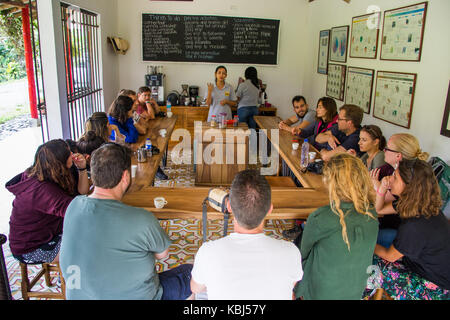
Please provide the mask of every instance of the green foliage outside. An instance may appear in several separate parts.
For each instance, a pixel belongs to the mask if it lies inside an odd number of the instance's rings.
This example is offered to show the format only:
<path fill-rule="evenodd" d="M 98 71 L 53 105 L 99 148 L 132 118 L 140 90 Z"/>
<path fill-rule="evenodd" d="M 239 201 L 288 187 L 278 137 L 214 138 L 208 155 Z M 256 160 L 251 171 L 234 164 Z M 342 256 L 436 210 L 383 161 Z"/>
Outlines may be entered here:
<path fill-rule="evenodd" d="M 22 20 L 20 16 L 19 17 L 8 14 L 1 13 L 0 16 L 0 83 L 16 79 L 20 79 L 26 77 L 26 72 L 24 56 L 24 50 L 22 30 Z"/>

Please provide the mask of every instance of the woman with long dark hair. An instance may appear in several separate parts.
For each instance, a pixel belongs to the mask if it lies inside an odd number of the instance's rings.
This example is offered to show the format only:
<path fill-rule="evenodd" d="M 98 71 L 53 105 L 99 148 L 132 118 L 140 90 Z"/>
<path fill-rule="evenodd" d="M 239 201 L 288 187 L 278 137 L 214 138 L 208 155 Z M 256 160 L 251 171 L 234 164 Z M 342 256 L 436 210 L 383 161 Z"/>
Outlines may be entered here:
<path fill-rule="evenodd" d="M 261 102 L 261 94 L 259 81 L 256 68 L 252 67 L 248 67 L 245 71 L 245 76 L 246 80 L 238 85 L 236 93 L 238 103 L 238 107 L 237 112 L 239 118 L 239 122 L 243 122 L 247 123 L 249 128 L 256 129 L 256 123 L 253 116 L 258 115 L 258 107 Z"/>
<path fill-rule="evenodd" d="M 137 130 L 134 125 L 134 122 L 132 116 L 133 110 L 132 110 L 134 102 L 131 98 L 127 96 L 122 95 L 117 97 L 110 108 L 109 113 L 108 119 L 110 124 L 117 126 L 121 134 L 125 136 L 125 143 L 133 143 L 137 142 L 139 134 Z"/>
<path fill-rule="evenodd" d="M 207 84 L 208 90 L 205 98 L 207 106 L 209 107 L 208 119 L 206 120 L 210 122 L 214 114 L 217 118 L 222 113 L 226 113 L 226 119 L 230 120 L 232 115 L 231 108 L 237 105 L 235 92 L 233 88 L 229 83 L 225 82 L 227 75 L 227 70 L 225 66 L 218 66 L 215 71 L 215 84 L 209 83 Z"/>
<path fill-rule="evenodd" d="M 15 195 L 10 221 L 10 233 L 9 238 L 11 251 L 15 258 L 24 263 L 40 263 L 57 261 L 61 239 L 64 218 L 67 207 L 75 196 L 79 194 L 88 194 L 89 185 L 86 167 L 86 161 L 82 154 L 72 154 L 66 142 L 60 139 L 50 141 L 38 147 L 35 157 L 34 164 L 24 172 L 16 176 L 6 183 L 6 188 Z"/>
<path fill-rule="evenodd" d="M 317 104 L 316 113 L 316 122 L 305 128 L 301 130 L 299 136 L 305 138 L 312 139 L 312 143 L 314 147 L 320 151 L 322 149 L 327 147 L 329 143 L 319 143 L 315 142 L 315 138 L 321 133 L 323 133 L 331 129 L 331 128 L 337 121 L 338 117 L 337 106 L 335 100 L 329 97 L 323 97 L 318 100 Z"/>

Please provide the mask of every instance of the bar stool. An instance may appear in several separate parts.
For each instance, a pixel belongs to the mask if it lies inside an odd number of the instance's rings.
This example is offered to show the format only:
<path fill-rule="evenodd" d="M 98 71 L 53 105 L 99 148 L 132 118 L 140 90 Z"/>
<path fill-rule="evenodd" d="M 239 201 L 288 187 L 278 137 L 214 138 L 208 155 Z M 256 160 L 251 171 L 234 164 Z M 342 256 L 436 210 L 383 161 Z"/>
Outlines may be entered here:
<path fill-rule="evenodd" d="M 65 300 L 65 282 L 63 278 L 59 263 L 43 263 L 42 268 L 36 276 L 30 280 L 28 277 L 28 264 L 20 262 L 21 276 L 21 284 L 22 298 L 25 300 L 29 300 L 29 298 L 38 298 L 57 299 L 61 299 Z M 56 272 L 59 274 L 61 281 L 61 293 L 51 292 L 42 292 L 32 291 L 33 288 L 38 281 L 44 276 L 45 280 L 47 286 L 50 287 L 54 286 L 51 280 L 50 272 Z"/>

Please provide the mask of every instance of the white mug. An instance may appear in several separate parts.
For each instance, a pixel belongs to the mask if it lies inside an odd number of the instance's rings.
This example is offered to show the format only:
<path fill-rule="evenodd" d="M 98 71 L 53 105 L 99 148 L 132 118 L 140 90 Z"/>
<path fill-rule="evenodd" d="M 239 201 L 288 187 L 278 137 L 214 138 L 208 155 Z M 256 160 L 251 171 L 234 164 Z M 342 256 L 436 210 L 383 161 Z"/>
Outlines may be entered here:
<path fill-rule="evenodd" d="M 131 176 L 134 178 L 136 175 L 137 169 L 137 165 L 132 165 L 131 168 Z"/>
<path fill-rule="evenodd" d="M 293 150 L 297 150 L 299 147 L 299 143 L 295 142 L 293 143 L 292 144 L 292 148 Z"/>
<path fill-rule="evenodd" d="M 161 129 L 159 132 L 162 137 L 166 137 L 165 136 L 167 132 L 166 129 Z"/>
<path fill-rule="evenodd" d="M 313 162 L 316 156 L 316 152 L 309 152 L 309 162 Z"/>
<path fill-rule="evenodd" d="M 158 197 L 154 198 L 155 209 L 156 208 L 160 209 L 162 208 L 168 203 L 165 199 L 164 197 Z"/>
<path fill-rule="evenodd" d="M 168 113 L 167 111 L 167 117 L 170 118 L 172 117 L 173 113 L 169 111 Z"/>

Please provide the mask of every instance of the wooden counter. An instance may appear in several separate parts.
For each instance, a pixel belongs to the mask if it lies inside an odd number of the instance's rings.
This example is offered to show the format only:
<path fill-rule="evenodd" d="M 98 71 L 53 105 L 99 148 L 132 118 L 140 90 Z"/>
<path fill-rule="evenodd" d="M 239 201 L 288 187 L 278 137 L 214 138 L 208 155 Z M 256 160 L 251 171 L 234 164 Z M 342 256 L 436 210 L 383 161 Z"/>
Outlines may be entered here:
<path fill-rule="evenodd" d="M 277 151 L 286 163 L 303 186 L 307 188 L 312 188 L 326 193 L 326 188 L 323 184 L 322 180 L 322 176 L 311 172 L 302 172 L 300 164 L 301 150 L 301 146 L 296 151 L 292 149 L 292 141 L 294 138 L 298 139 L 300 145 L 303 143 L 303 139 L 299 138 L 284 130 L 278 130 L 278 125 L 281 120 L 279 117 L 269 117 L 255 116 L 254 118 L 259 127 L 263 129 L 267 129 L 267 135 L 273 146 Z M 279 133 L 279 142 L 273 141 L 271 136 L 271 129 L 277 129 Z M 314 151 L 317 153 L 316 158 L 320 157 L 320 153 L 310 144 L 310 151 Z"/>
<path fill-rule="evenodd" d="M 249 136 L 250 132 L 246 123 L 239 123 L 237 127 L 229 125 L 225 128 L 219 129 L 217 124 L 213 128 L 209 122 L 203 122 L 202 126 L 198 126 L 195 131 L 195 138 L 201 137 L 200 141 L 196 140 L 196 167 L 195 184 L 201 186 L 224 186 L 231 185 L 232 181 L 237 173 L 248 168 L 249 157 L 248 152 Z"/>
<path fill-rule="evenodd" d="M 128 192 L 133 192 L 152 185 L 157 170 L 168 146 L 168 142 L 170 138 L 178 118 L 175 115 L 170 118 L 161 118 L 159 117 L 154 120 L 149 120 L 148 125 L 148 132 L 144 135 L 140 135 L 137 142 L 131 145 L 132 151 L 146 144 L 145 143 L 147 138 L 151 138 L 152 145 L 156 146 L 160 151 L 159 155 L 154 155 L 146 160 L 148 161 L 139 164 L 135 155 L 132 156 L 132 165 L 138 165 L 136 175 L 132 180 L 132 184 Z M 159 132 L 162 128 L 167 130 L 165 137 L 162 137 Z"/>
<path fill-rule="evenodd" d="M 171 110 L 173 114 L 177 116 L 178 119 L 174 129 L 175 130 L 180 128 L 187 129 L 193 139 L 194 135 L 194 122 L 197 121 L 206 122 L 208 117 L 209 107 L 202 107 L 180 106 L 172 106 Z M 260 107 L 259 110 L 260 114 L 267 115 L 276 116 L 277 108 L 273 107 Z M 170 140 L 169 143 L 169 147 L 172 147 L 180 142 L 179 140 L 174 141 Z M 166 106 L 160 106 L 160 111 L 167 112 Z M 232 107 L 232 115 L 236 114 L 237 107 Z"/>

